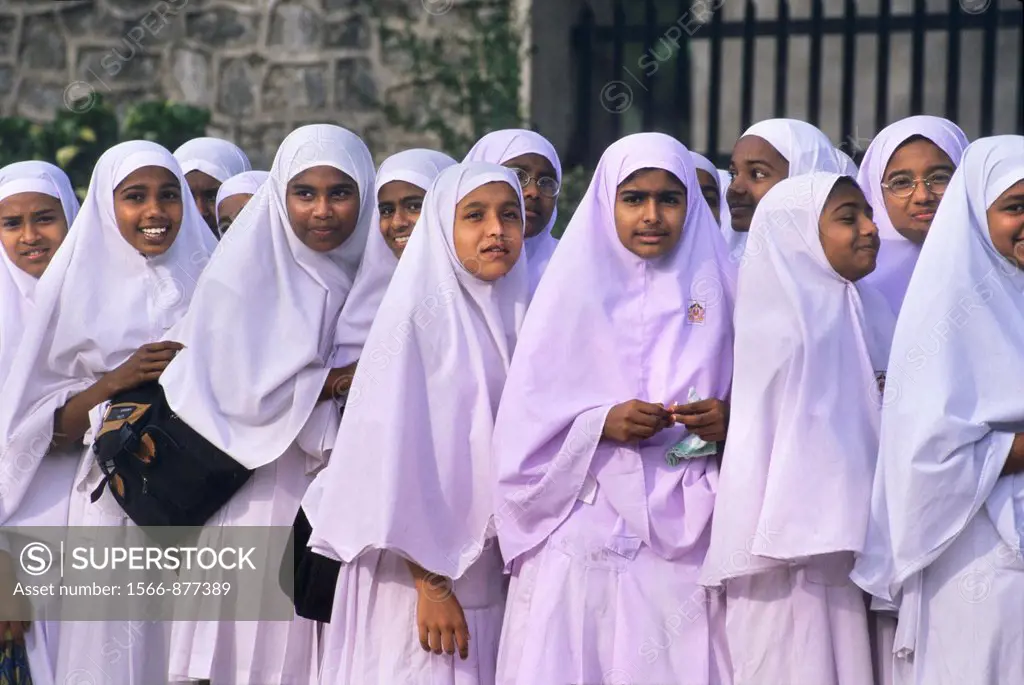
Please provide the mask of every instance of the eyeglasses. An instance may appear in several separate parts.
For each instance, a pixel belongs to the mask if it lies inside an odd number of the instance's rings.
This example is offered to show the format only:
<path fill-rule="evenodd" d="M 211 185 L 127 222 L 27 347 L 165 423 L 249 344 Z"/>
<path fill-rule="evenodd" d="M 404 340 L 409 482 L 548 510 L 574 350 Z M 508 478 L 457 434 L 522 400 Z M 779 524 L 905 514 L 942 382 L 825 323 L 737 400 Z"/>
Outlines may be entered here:
<path fill-rule="evenodd" d="M 951 174 L 947 172 L 936 172 L 925 178 L 914 178 L 907 176 L 898 176 L 892 179 L 887 183 L 882 183 L 881 187 L 887 190 L 891 195 L 901 198 L 910 197 L 916 190 L 919 183 L 923 183 L 928 191 L 936 195 L 943 195 L 951 179 Z"/>
<path fill-rule="evenodd" d="M 556 179 L 549 176 L 544 176 L 535 179 L 528 174 L 525 170 L 519 168 L 509 167 L 516 174 L 521 186 L 524 190 L 529 186 L 531 182 L 536 182 L 539 192 L 548 197 L 553 198 L 557 196 L 560 190 L 560 184 Z"/>

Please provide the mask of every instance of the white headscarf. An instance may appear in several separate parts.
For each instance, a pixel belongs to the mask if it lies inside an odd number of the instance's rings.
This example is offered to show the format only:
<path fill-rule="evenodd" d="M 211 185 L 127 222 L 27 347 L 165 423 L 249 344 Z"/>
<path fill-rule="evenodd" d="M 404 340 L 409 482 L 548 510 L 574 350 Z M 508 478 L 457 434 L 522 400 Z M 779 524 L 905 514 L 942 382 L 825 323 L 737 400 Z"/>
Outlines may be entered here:
<path fill-rule="evenodd" d="M 211 261 L 188 313 L 168 336 L 186 346 L 160 377 L 170 407 L 191 427 L 217 447 L 248 468 L 263 466 L 283 454 L 295 439 L 312 412 L 329 373 L 336 323 L 342 306 L 352 286 L 370 228 L 375 200 L 373 195 L 374 171 L 371 155 L 361 139 L 346 129 L 324 124 L 301 127 L 287 136 L 278 150 L 268 179 L 241 212 Z M 331 166 L 350 176 L 359 188 L 360 210 L 356 230 L 342 245 L 325 254 L 304 245 L 290 226 L 286 201 L 287 183 L 299 173 L 317 166 Z"/>
<path fill-rule="evenodd" d="M 348 562 L 370 549 L 389 549 L 440 575 L 458 579 L 479 556 L 491 532 L 494 477 L 491 445 L 494 417 L 528 300 L 528 271 L 523 255 L 506 277 L 490 283 L 477 279 L 459 262 L 454 245 L 455 208 L 460 200 L 485 183 L 506 182 L 521 198 L 518 181 L 511 171 L 489 163 L 465 163 L 444 169 L 427 192 L 423 213 L 404 251 L 369 334 L 340 427 L 333 460 L 318 477 L 323 498 L 312 520 L 311 548 L 319 554 Z"/>
<path fill-rule="evenodd" d="M 554 167 L 559 185 L 562 180 L 562 168 L 557 152 L 548 140 L 534 131 L 523 129 L 506 129 L 492 132 L 482 137 L 469 152 L 464 161 L 474 161 L 504 164 L 508 161 L 524 154 L 538 154 L 546 158 Z M 540 234 L 527 239 L 525 243 L 525 252 L 529 266 L 531 295 L 535 290 L 559 241 L 550 233 L 557 220 L 557 204 L 547 225 Z"/>
<path fill-rule="evenodd" d="M 165 148 L 148 141 L 129 141 L 108 149 L 96 163 L 86 198 L 66 238 L 39 281 L 35 295 L 35 309 L 0 395 L 5 399 L 0 411 L 0 490 L 0 522 L 17 507 L 52 440 L 55 411 L 102 376 L 127 360 L 142 345 L 159 341 L 187 309 L 203 266 L 207 261 L 214 240 L 193 203 L 187 200 L 187 185 L 177 161 Z M 114 190 L 130 173 L 152 165 L 172 170 L 183 191 L 183 220 L 173 245 L 161 256 L 146 257 L 135 251 L 119 232 L 114 211 Z M 99 468 L 87 463 L 79 475 L 79 487 L 86 487 L 87 476 L 100 480 Z M 96 426 L 102 408 L 96 408 L 91 415 Z"/>
<path fill-rule="evenodd" d="M 245 153 L 237 146 L 226 140 L 210 137 L 200 137 L 188 141 L 175 150 L 174 155 L 179 162 L 185 175 L 193 171 L 201 171 L 222 183 L 232 176 L 251 170 L 251 165 Z"/>
<path fill-rule="evenodd" d="M 218 190 L 215 203 L 215 212 L 219 224 L 219 207 L 222 202 L 229 197 L 242 194 L 254 195 L 260 187 L 270 176 L 270 172 L 255 170 L 240 173 L 229 178 L 221 184 Z"/>
<path fill-rule="evenodd" d="M 852 158 L 839 148 L 836 148 L 836 154 L 839 166 L 840 172 L 843 175 L 850 176 L 856 179 L 858 175 L 859 170 Z"/>
<path fill-rule="evenodd" d="M 727 169 L 717 169 L 720 192 L 720 227 L 728 249 L 731 255 L 739 240 L 738 236 L 745 235 L 735 231 L 731 228 L 731 214 L 728 203 L 727 192 L 732 180 L 732 176 Z"/>
<path fill-rule="evenodd" d="M 862 549 L 878 440 L 881 398 L 875 372 L 884 371 L 894 320 L 879 294 L 839 276 L 827 259 L 819 237 L 819 219 L 839 174 L 819 172 L 784 180 L 769 190 L 756 207 L 750 233 L 764 247 L 759 257 L 741 263 L 736 309 L 736 334 L 731 413 L 708 555 L 701 576 L 701 584 L 716 585 L 727 579 L 752 574 L 815 555 Z"/>
<path fill-rule="evenodd" d="M 374 188 L 374 215 L 370 228 L 365 253 L 349 298 L 342 310 L 336 330 L 334 368 L 345 367 L 359 359 L 370 328 L 398 262 L 379 230 L 380 220 L 376 197 L 383 186 L 394 181 L 404 181 L 426 190 L 443 169 L 456 164 L 455 160 L 443 153 L 425 149 L 411 149 L 396 154 L 386 159 L 379 168 Z"/>
<path fill-rule="evenodd" d="M 799 120 L 781 118 L 761 121 L 748 128 L 740 137 L 757 136 L 768 142 L 788 162 L 789 168 L 787 179 L 817 171 L 823 171 L 837 174 L 842 173 L 842 164 L 837 151 L 823 132 L 813 125 Z M 730 257 L 737 261 L 744 257 L 750 232 L 732 231 L 731 223 L 725 237 L 730 249 Z M 757 254 L 763 248 L 759 245 L 753 249 L 753 254 Z"/>
<path fill-rule="evenodd" d="M 8 372 L 8 366 L 30 312 L 37 279 L 15 266 L 4 250 L 0 249 L 0 329 L 0 386 Z M 69 179 L 63 171 L 54 165 L 40 161 L 27 161 L 10 164 L 0 169 L 0 202 L 13 195 L 29 192 L 43 193 L 60 200 L 68 227 L 72 225 L 80 206 Z"/>
<path fill-rule="evenodd" d="M 882 241 L 877 268 L 866 280 L 881 292 L 898 315 L 921 248 L 903 236 L 895 229 L 889 217 L 881 184 L 889 161 L 898 148 L 911 137 L 920 136 L 934 143 L 948 155 L 954 166 L 958 166 L 969 142 L 963 131 L 955 123 L 940 117 L 917 115 L 900 120 L 883 129 L 872 141 L 866 152 L 858 176 L 858 182 L 874 211 L 874 218 Z"/>
<path fill-rule="evenodd" d="M 980 139 L 969 146 L 945 193 L 916 266 L 897 325 L 887 374 L 878 469 L 875 480 L 868 543 L 854 570 L 853 579 L 871 594 L 891 600 L 950 546 L 976 515 L 988 515 L 1008 548 L 1019 551 L 1024 523 L 1024 476 L 999 477 L 1016 433 L 1024 432 L 1024 393 L 1020 392 L 1024 369 L 1024 272 L 996 251 L 990 236 L 986 211 L 997 197 L 1024 178 L 1024 137 L 1007 135 Z"/>

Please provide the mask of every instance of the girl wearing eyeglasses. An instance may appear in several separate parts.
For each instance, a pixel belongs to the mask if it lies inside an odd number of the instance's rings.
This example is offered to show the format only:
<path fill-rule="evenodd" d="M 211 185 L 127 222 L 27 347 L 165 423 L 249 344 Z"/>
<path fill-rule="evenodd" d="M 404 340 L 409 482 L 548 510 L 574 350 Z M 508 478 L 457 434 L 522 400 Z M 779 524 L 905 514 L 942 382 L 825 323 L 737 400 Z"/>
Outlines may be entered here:
<path fill-rule="evenodd" d="M 905 118 L 886 127 L 872 141 L 861 164 L 858 181 L 874 211 L 874 217 L 882 241 L 876 271 L 864 280 L 883 293 L 897 315 L 920 251 L 942 197 L 968 143 L 967 137 L 957 125 L 944 118 L 921 115 Z"/>
<path fill-rule="evenodd" d="M 525 209 L 525 250 L 530 278 L 530 292 L 532 296 L 558 242 L 551 232 L 557 218 L 557 197 L 560 191 L 562 172 L 557 152 L 549 141 L 538 133 L 523 129 L 507 129 L 492 132 L 481 138 L 468 153 L 465 161 L 482 161 L 501 165 L 514 170 L 521 186 Z"/>

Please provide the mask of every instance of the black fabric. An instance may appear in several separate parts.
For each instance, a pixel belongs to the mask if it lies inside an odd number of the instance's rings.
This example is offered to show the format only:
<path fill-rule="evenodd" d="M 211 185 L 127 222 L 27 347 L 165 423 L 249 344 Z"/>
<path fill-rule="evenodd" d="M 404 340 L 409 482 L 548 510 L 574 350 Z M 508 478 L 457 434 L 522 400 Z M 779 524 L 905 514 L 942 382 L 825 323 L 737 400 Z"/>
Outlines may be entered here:
<path fill-rule="evenodd" d="M 139 526 L 201 526 L 233 496 L 251 476 L 252 472 L 212 445 L 171 411 L 160 385 L 154 381 L 115 396 L 111 401 L 93 448 L 97 460 L 105 475 L 104 482 L 92 493 L 93 502 L 100 498 L 105 485 L 128 516 Z"/>
<path fill-rule="evenodd" d="M 325 623 L 330 622 L 341 562 L 317 554 L 307 547 L 312 531 L 311 526 L 301 507 L 293 524 L 294 550 L 292 562 L 294 566 L 294 592 L 293 601 L 297 614 L 304 618 Z"/>

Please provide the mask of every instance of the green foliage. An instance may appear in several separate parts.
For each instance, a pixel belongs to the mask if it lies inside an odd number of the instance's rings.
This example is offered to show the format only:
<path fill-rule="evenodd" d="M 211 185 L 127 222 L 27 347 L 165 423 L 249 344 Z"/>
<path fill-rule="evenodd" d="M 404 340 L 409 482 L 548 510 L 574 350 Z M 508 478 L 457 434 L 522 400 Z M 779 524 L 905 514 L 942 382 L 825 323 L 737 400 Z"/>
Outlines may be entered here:
<path fill-rule="evenodd" d="M 144 102 L 134 105 L 126 114 L 123 128 L 119 126 L 114 110 L 97 95 L 87 111 L 75 112 L 65 109 L 59 110 L 52 122 L 37 125 L 21 117 L 0 118 L 0 166 L 19 161 L 33 159 L 49 161 L 62 168 L 68 175 L 80 198 L 84 198 L 94 165 L 103 152 L 120 141 L 142 139 L 155 141 L 172 150 L 187 140 L 204 134 L 210 115 L 207 111 L 191 106 L 160 102 Z"/>
<path fill-rule="evenodd" d="M 126 140 L 142 139 L 158 142 L 172 151 L 192 138 L 203 136 L 211 118 L 210 111 L 182 104 L 158 101 L 141 102 L 129 110 L 124 119 L 122 130 L 122 138 Z"/>
<path fill-rule="evenodd" d="M 439 35 L 426 34 L 411 18 L 398 27 L 382 22 L 380 32 L 385 49 L 402 53 L 410 66 L 404 87 L 384 98 L 379 104 L 389 124 L 409 130 L 424 131 L 436 135 L 443 149 L 460 159 L 476 140 L 492 130 L 522 126 L 523 122 L 519 104 L 521 35 L 516 27 L 511 0 L 478 0 L 458 6 L 458 17 L 446 17 L 440 22 L 456 20 L 465 25 L 460 31 L 444 32 L 443 24 L 438 25 Z M 401 94 L 414 96 L 402 102 Z"/>

